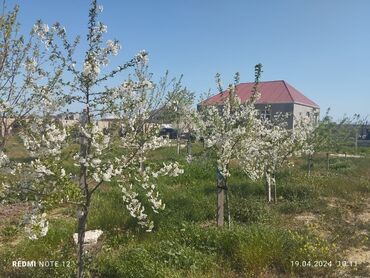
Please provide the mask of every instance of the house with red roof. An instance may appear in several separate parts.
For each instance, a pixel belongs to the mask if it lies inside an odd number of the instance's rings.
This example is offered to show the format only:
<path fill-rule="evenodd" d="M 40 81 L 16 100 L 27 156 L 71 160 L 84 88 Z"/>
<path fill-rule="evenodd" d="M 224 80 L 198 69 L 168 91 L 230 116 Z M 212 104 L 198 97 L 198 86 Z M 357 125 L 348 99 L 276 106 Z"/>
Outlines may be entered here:
<path fill-rule="evenodd" d="M 317 123 L 320 111 L 320 107 L 314 102 L 305 96 L 295 88 L 285 81 L 283 80 L 279 80 L 275 81 L 267 81 L 258 83 L 258 88 L 261 95 L 256 103 L 256 107 L 260 112 L 262 117 L 270 118 L 279 113 L 289 113 L 288 125 L 289 129 L 294 127 L 294 119 L 304 116 L 314 117 L 314 118 Z M 236 86 L 236 92 L 242 103 L 248 100 L 252 95 L 252 91 L 254 84 L 253 82 L 249 83 L 241 83 Z M 198 105 L 198 109 L 205 105 L 214 105 L 221 106 L 223 105 L 223 101 L 228 94 L 228 90 L 215 95 L 203 101 Z"/>

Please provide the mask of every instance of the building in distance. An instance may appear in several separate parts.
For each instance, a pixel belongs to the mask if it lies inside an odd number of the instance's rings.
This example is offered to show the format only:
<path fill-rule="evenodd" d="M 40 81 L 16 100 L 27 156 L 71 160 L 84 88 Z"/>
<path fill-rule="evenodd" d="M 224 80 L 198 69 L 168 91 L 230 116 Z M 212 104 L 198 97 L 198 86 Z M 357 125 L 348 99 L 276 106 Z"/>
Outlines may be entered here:
<path fill-rule="evenodd" d="M 270 81 L 260 82 L 258 85 L 258 89 L 261 95 L 259 99 L 256 102 L 256 107 L 260 112 L 261 117 L 264 117 L 270 119 L 275 115 L 281 113 L 289 115 L 288 120 L 288 128 L 294 128 L 294 124 L 296 119 L 303 116 L 308 116 L 313 118 L 316 124 L 319 118 L 320 108 L 317 104 L 305 96 L 299 91 L 284 80 L 278 80 L 276 81 Z M 236 92 L 242 104 L 251 98 L 254 82 L 248 83 L 241 83 L 236 86 Z M 205 105 L 216 105 L 222 107 L 224 99 L 229 95 L 227 90 L 210 97 L 198 104 L 198 110 Z"/>

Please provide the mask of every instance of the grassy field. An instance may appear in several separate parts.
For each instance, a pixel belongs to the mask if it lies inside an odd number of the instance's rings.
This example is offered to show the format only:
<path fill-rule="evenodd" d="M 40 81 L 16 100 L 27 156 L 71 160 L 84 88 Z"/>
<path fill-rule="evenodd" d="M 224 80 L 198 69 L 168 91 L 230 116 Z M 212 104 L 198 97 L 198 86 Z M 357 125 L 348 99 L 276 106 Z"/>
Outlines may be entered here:
<path fill-rule="evenodd" d="M 129 216 L 123 204 L 120 190 L 113 185 L 105 185 L 93 198 L 92 211 L 88 220 L 88 230 L 101 229 L 105 232 L 97 244 L 89 249 L 87 264 L 92 277 L 340 277 L 370 277 L 370 236 L 370 158 L 331 158 L 330 172 L 326 171 L 325 155 L 316 155 L 311 176 L 307 176 L 305 159 L 296 159 L 294 168 L 284 169 L 277 177 L 279 203 L 267 205 L 262 181 L 252 182 L 239 169 L 237 163 L 233 163 L 232 173 L 229 183 L 230 212 L 232 221 L 230 228 L 216 228 L 215 221 L 216 207 L 215 180 L 215 162 L 211 153 L 205 153 L 200 145 L 194 145 L 195 160 L 189 165 L 185 160 L 185 150 L 178 156 L 174 147 L 163 148 L 150 155 L 151 164 L 174 160 L 181 161 L 186 173 L 175 179 L 164 178 L 160 180 L 159 188 L 167 208 L 161 213 L 153 216 L 157 228 L 151 233 L 143 232 Z M 48 235 L 36 241 L 26 239 L 19 224 L 22 214 L 29 207 L 25 203 L 1 204 L 0 217 L 0 277 L 74 277 L 76 247 L 71 236 L 76 230 L 75 210 L 71 207 L 61 206 L 50 213 L 50 229 Z M 65 263 L 61 267 L 39 268 L 12 268 L 12 260 L 54 260 Z M 10 146 L 14 159 L 25 160 L 25 154 L 14 139 Z"/>

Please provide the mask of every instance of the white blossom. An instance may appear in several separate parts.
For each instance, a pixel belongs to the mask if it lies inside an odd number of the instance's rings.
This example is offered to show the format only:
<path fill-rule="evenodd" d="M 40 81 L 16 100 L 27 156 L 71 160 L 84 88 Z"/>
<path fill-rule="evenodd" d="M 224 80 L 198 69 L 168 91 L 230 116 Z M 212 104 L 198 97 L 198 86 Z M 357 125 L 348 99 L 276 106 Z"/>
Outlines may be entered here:
<path fill-rule="evenodd" d="M 0 113 L 4 113 L 5 112 L 9 109 L 11 108 L 10 104 L 4 100 L 0 99 Z"/>
<path fill-rule="evenodd" d="M 25 231 L 29 239 L 34 240 L 38 239 L 38 238 L 46 236 L 47 233 L 49 228 L 49 224 L 47 219 L 46 218 L 46 213 L 42 213 L 40 212 L 41 208 L 41 204 L 34 204 L 34 207 L 30 213 L 26 215 L 26 216 L 24 220 L 25 227 Z"/>
<path fill-rule="evenodd" d="M 98 64 L 95 60 L 91 61 L 89 60 L 84 62 L 83 73 L 85 76 L 90 78 L 94 80 L 100 73 L 100 68 Z"/>
<path fill-rule="evenodd" d="M 314 126 L 311 120 L 307 118 L 296 119 L 294 129 L 288 129 L 287 124 L 287 119 L 289 115 L 277 115 L 273 121 L 264 119 L 258 129 L 255 130 L 258 140 L 253 144 L 249 141 L 244 141 L 238 157 L 244 170 L 251 178 L 256 179 L 264 177 L 268 186 L 268 196 L 271 201 L 271 187 L 276 185 L 275 174 L 281 166 L 288 163 L 290 158 L 294 156 L 298 156 L 311 150 L 307 140 L 313 130 Z"/>
<path fill-rule="evenodd" d="M 139 52 L 136 56 L 139 61 L 140 62 L 144 64 L 147 64 L 149 60 L 148 53 L 144 50 L 143 50 Z"/>
<path fill-rule="evenodd" d="M 80 121 L 75 123 L 79 130 L 78 139 L 54 119 L 44 118 L 30 120 L 30 128 L 22 136 L 25 147 L 32 157 L 32 162 L 23 165 L 23 171 L 29 173 L 28 181 L 32 189 L 40 189 L 46 195 L 50 194 L 60 202 L 73 202 L 78 204 L 102 184 L 118 184 L 122 190 L 123 200 L 130 215 L 136 218 L 139 224 L 149 231 L 153 230 L 153 223 L 150 219 L 150 213 L 157 213 L 165 207 L 156 186 L 159 177 L 166 175 L 176 177 L 184 172 L 178 163 L 167 163 L 151 168 L 147 166 L 148 152 L 167 145 L 169 141 L 157 136 L 158 126 L 148 124 L 153 109 L 152 100 L 157 101 L 153 94 L 156 87 L 149 78 L 145 68 L 148 61 L 147 51 L 141 51 L 130 61 L 107 73 L 101 72 L 109 63 L 109 56 L 118 54 L 121 46 L 117 40 L 110 40 L 103 42 L 103 34 L 107 32 L 107 26 L 96 20 L 95 15 L 102 7 L 92 6 L 90 15 L 95 19 L 90 21 L 88 37 L 91 48 L 87 51 L 81 70 L 72 57 L 72 44 L 66 43 L 65 29 L 57 24 L 51 29 L 40 21 L 34 27 L 34 31 L 55 55 L 59 55 L 57 44 L 53 39 L 55 35 L 61 36 L 63 46 L 68 47 L 67 68 L 74 73 L 71 81 L 63 84 L 71 84 L 72 94 L 76 93 L 76 98 L 69 98 L 68 101 L 77 101 L 86 105 Z M 47 107 L 46 111 L 40 110 L 40 114 L 50 116 L 59 110 L 53 109 L 58 101 L 65 104 L 62 93 L 55 98 L 44 83 L 40 107 Z M 135 82 L 131 77 L 116 88 L 107 88 L 104 82 L 130 66 L 135 65 Z M 103 112 L 117 115 L 117 124 L 121 129 L 118 137 L 115 130 L 100 128 L 96 122 Z M 73 155 L 74 166 L 79 168 L 68 174 L 62 159 L 63 150 L 70 152 L 69 147 L 79 139 L 81 149 Z M 40 234 L 30 238 L 37 238 L 47 230 L 47 222 L 40 210 L 36 216 L 30 216 L 26 230 L 30 234 L 34 226 L 42 227 Z M 81 190 L 81 180 L 76 172 L 86 178 L 87 190 Z M 27 68 L 34 69 L 36 60 L 28 60 Z M 112 156 L 112 150 L 119 146 L 120 155 Z M 34 86 L 34 81 L 30 80 L 29 87 Z M 66 189 L 69 196 L 63 195 Z"/>
<path fill-rule="evenodd" d="M 209 148 L 211 147 L 216 150 L 217 158 L 217 169 L 224 178 L 230 176 L 229 167 L 231 159 L 236 158 L 240 152 L 239 148 L 242 140 L 250 140 L 257 139 L 255 131 L 255 128 L 260 125 L 259 119 L 256 117 L 257 111 L 254 106 L 254 102 L 241 103 L 237 95 L 236 94 L 235 87 L 230 86 L 228 95 L 224 95 L 223 102 L 223 106 L 219 108 L 211 105 L 202 107 L 200 113 L 198 126 L 205 142 L 205 146 Z M 255 144 L 252 141 L 252 146 Z"/>
<path fill-rule="evenodd" d="M 35 32 L 41 39 L 45 39 L 46 35 L 49 31 L 49 26 L 46 24 L 44 24 L 40 21 L 38 21 L 33 27 L 33 32 Z"/>
<path fill-rule="evenodd" d="M 113 56 L 117 55 L 121 47 L 119 43 L 117 42 L 119 41 L 115 41 L 109 40 L 106 42 L 107 47 L 106 48 L 107 53 L 112 53 Z"/>
<path fill-rule="evenodd" d="M 34 57 L 30 57 L 32 58 L 28 58 L 25 63 L 25 67 L 27 71 L 31 72 L 35 72 L 37 68 L 37 62 Z"/>
<path fill-rule="evenodd" d="M 2 167 L 10 162 L 9 161 L 9 160 L 7 156 L 4 152 L 0 150 L 0 167 Z"/>

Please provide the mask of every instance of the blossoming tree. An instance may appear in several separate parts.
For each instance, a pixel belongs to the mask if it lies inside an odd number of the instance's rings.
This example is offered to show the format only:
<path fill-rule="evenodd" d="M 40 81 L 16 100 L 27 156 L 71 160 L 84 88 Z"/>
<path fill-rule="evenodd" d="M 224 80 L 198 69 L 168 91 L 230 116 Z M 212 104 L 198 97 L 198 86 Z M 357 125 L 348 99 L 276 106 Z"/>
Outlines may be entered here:
<path fill-rule="evenodd" d="M 55 110 L 49 105 L 43 105 L 43 113 L 32 122 L 31 127 L 22 134 L 24 145 L 33 158 L 32 162 L 16 169 L 25 177 L 22 182 L 27 190 L 34 193 L 34 208 L 26 221 L 26 230 L 32 240 L 46 234 L 48 227 L 45 211 L 56 204 L 65 203 L 75 205 L 78 212 L 78 277 L 85 277 L 84 256 L 84 242 L 86 226 L 94 193 L 104 184 L 116 184 L 121 188 L 123 200 L 131 216 L 136 218 L 138 223 L 149 231 L 154 228 L 148 213 L 148 206 L 153 213 L 157 213 L 165 207 L 156 188 L 156 180 L 163 175 L 176 176 L 184 172 L 176 162 L 150 167 L 146 163 L 148 152 L 166 144 L 166 140 L 157 136 L 158 126 L 150 123 L 154 109 L 153 104 L 164 105 L 161 101 L 161 90 L 153 84 L 147 71 L 146 63 L 149 55 L 143 50 L 128 62 L 111 71 L 104 69 L 109 63 L 110 57 L 118 54 L 121 45 L 115 40 L 108 40 L 104 45 L 102 36 L 107 30 L 106 26 L 97 20 L 98 13 L 102 10 L 96 0 L 92 0 L 89 16 L 87 42 L 88 46 L 83 63 L 80 67 L 72 54 L 78 40 L 72 44 L 68 42 L 65 30 L 59 23 L 50 28 L 39 20 L 34 29 L 45 46 L 57 44 L 55 33 L 60 34 L 61 44 L 55 54 L 57 59 L 63 61 L 69 74 L 64 76 L 64 83 L 70 91 L 68 95 L 56 94 L 56 99 L 66 99 L 68 103 L 77 103 L 82 107 L 81 118 L 77 124 L 79 131 L 79 152 L 73 156 L 75 169 L 67 169 L 62 158 L 65 148 L 76 140 L 71 132 L 53 117 Z M 134 69 L 134 74 L 117 87 L 109 87 L 105 82 L 129 68 Z M 115 124 L 118 128 L 101 129 L 97 120 L 107 112 L 115 116 Z M 121 150 L 118 154 L 112 150 L 115 145 Z"/>
<path fill-rule="evenodd" d="M 171 92 L 168 96 L 170 100 L 168 106 L 169 112 L 167 116 L 171 117 L 177 129 L 177 154 L 181 153 L 180 152 L 180 133 L 184 131 L 189 133 L 188 144 L 188 150 L 189 152 L 189 147 L 190 133 L 192 120 L 190 116 L 192 111 L 192 107 L 194 100 L 194 93 L 190 91 L 186 88 L 182 88 Z"/>
<path fill-rule="evenodd" d="M 181 125 L 183 130 L 187 132 L 187 141 L 186 143 L 187 155 L 186 159 L 188 163 L 191 163 L 193 159 L 192 148 L 192 143 L 197 139 L 197 135 L 199 132 L 199 121 L 200 123 L 199 115 L 195 109 L 191 107 L 189 107 L 182 119 Z"/>
<path fill-rule="evenodd" d="M 66 65 L 63 60 L 56 59 L 56 45 L 51 43 L 47 46 L 49 51 L 45 51 L 37 38 L 37 30 L 33 29 L 27 37 L 19 34 L 20 25 L 17 20 L 19 10 L 19 6 L 16 5 L 12 11 L 8 12 L 6 10 L 5 4 L 2 5 L 3 12 L 0 16 L 0 121 L 0 167 L 9 162 L 6 155 L 6 145 L 12 129 L 17 126 L 24 125 L 26 118 L 32 115 L 37 111 L 41 104 L 50 105 L 52 101 L 54 106 L 59 105 L 59 103 L 52 99 L 51 90 L 55 93 L 60 92 L 62 85 L 62 81 L 61 76 Z M 50 29 L 50 34 L 60 35 Z M 73 51 L 73 45 L 69 48 Z"/>
<path fill-rule="evenodd" d="M 295 120 L 295 124 L 293 129 L 287 129 L 287 114 L 279 114 L 271 119 L 262 119 L 260 128 L 256 131 L 257 139 L 254 143 L 255 147 L 251 149 L 249 140 L 243 143 L 239 156 L 240 161 L 243 169 L 251 178 L 256 179 L 264 177 L 266 186 L 267 198 L 268 202 L 277 201 L 276 182 L 275 176 L 278 170 L 289 162 L 289 158 L 307 153 L 312 153 L 313 147 L 308 140 L 310 137 L 315 127 L 311 118 L 307 117 L 301 117 Z M 274 190 L 274 195 L 271 191 Z"/>
<path fill-rule="evenodd" d="M 17 166 L 7 155 L 7 144 L 13 130 L 19 131 L 26 128 L 30 120 L 37 114 L 43 114 L 42 110 L 47 109 L 57 110 L 67 100 L 62 95 L 63 81 L 62 76 L 67 64 L 65 59 L 59 59 L 58 47 L 53 40 L 41 41 L 37 37 L 42 34 L 45 38 L 46 32 L 50 36 L 63 38 L 65 30 L 58 25 L 51 29 L 47 26 L 43 26 L 44 29 L 35 28 L 26 36 L 20 34 L 20 25 L 17 20 L 19 6 L 15 6 L 13 10 L 7 12 L 3 3 L 3 11 L 0 17 L 0 128 L 0 202 L 7 202 L 24 197 L 22 187 L 15 187 L 16 183 L 21 175 L 15 175 Z M 69 50 L 72 54 L 75 44 L 69 46 Z"/>
<path fill-rule="evenodd" d="M 209 148 L 213 148 L 216 154 L 217 160 L 217 226 L 224 226 L 224 210 L 225 196 L 227 201 L 227 179 L 230 175 L 229 167 L 231 160 L 237 158 L 241 145 L 242 141 L 249 137 L 254 143 L 254 129 L 258 126 L 259 120 L 257 116 L 257 111 L 254 105 L 259 96 L 257 88 L 261 72 L 262 64 L 255 65 L 255 84 L 252 97 L 246 103 L 241 103 L 236 90 L 236 86 L 239 82 L 239 74 L 235 74 L 235 83 L 231 84 L 225 93 L 221 85 L 220 76 L 216 74 L 216 81 L 221 95 L 222 93 L 222 102 L 219 106 L 202 104 L 200 108 L 200 127 L 201 133 L 205 141 L 205 146 Z"/>
<path fill-rule="evenodd" d="M 323 152 L 326 154 L 326 170 L 329 171 L 330 167 L 330 153 L 346 153 L 347 151 L 351 151 L 352 146 L 357 153 L 359 134 L 359 128 L 366 125 L 366 119 L 361 117 L 359 114 L 355 114 L 351 117 L 345 116 L 338 122 L 333 121 L 332 117 L 329 115 L 330 109 L 328 109 L 325 115 L 317 125 L 308 140 L 313 147 L 314 152 L 308 157 L 308 172 L 310 175 L 312 163 L 314 153 Z"/>

